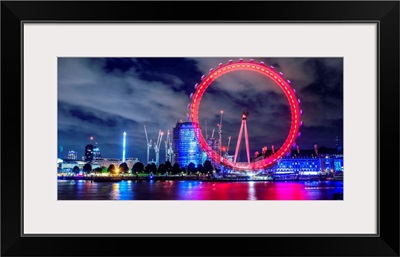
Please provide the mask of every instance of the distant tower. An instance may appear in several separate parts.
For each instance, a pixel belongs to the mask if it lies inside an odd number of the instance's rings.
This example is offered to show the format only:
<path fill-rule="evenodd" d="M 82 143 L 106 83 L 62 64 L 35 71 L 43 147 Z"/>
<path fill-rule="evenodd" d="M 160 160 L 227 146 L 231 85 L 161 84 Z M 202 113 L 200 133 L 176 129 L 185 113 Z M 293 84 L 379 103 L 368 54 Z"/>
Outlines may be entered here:
<path fill-rule="evenodd" d="M 94 137 L 92 136 L 89 137 L 90 142 L 85 147 L 85 156 L 84 160 L 88 162 L 89 162 L 93 161 L 94 157 L 94 147 L 93 143 Z"/>
<path fill-rule="evenodd" d="M 89 144 L 85 146 L 85 161 L 91 162 L 93 159 L 93 145 L 91 144 Z"/>
<path fill-rule="evenodd" d="M 122 162 L 125 162 L 126 146 L 126 132 L 123 132 L 123 147 L 122 158 Z"/>
<path fill-rule="evenodd" d="M 244 129 L 245 137 L 246 148 L 247 156 L 247 160 L 249 165 L 250 163 L 250 152 L 249 145 L 247 128 L 246 121 L 249 114 L 249 112 L 248 111 L 244 111 L 242 115 L 242 123 L 241 125 L 237 143 L 236 149 L 234 157 L 234 165 L 236 165 L 237 157 L 238 155 L 241 142 L 243 131 Z"/>

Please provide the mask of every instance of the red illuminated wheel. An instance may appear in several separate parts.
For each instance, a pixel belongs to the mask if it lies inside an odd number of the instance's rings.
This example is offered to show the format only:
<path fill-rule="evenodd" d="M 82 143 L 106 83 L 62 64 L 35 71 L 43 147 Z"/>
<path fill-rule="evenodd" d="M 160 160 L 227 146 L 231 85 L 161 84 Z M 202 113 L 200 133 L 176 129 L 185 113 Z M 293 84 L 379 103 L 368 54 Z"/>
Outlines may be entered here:
<path fill-rule="evenodd" d="M 239 62 L 235 62 L 229 61 L 229 63 L 224 65 L 220 64 L 218 68 L 214 69 L 210 69 L 210 74 L 202 76 L 201 83 L 195 85 L 196 90 L 191 96 L 191 102 L 189 106 L 190 113 L 188 118 L 191 120 L 196 130 L 199 130 L 199 118 L 198 114 L 200 103 L 204 93 L 210 85 L 210 84 L 221 76 L 239 70 L 258 72 L 271 79 L 282 89 L 289 103 L 291 112 L 291 124 L 289 134 L 281 147 L 273 154 L 263 159 L 249 164 L 240 162 L 234 163 L 220 155 L 209 146 L 201 133 L 195 133 L 199 142 L 200 146 L 206 153 L 209 158 L 227 167 L 237 170 L 255 171 L 272 166 L 274 164 L 288 153 L 295 142 L 299 134 L 299 128 L 301 124 L 300 115 L 301 117 L 302 112 L 299 108 L 299 101 L 296 97 L 295 92 L 290 85 L 291 81 L 283 79 L 283 74 L 274 70 L 272 66 L 268 67 L 263 63 L 256 63 L 252 60 L 246 62 L 241 59 Z"/>

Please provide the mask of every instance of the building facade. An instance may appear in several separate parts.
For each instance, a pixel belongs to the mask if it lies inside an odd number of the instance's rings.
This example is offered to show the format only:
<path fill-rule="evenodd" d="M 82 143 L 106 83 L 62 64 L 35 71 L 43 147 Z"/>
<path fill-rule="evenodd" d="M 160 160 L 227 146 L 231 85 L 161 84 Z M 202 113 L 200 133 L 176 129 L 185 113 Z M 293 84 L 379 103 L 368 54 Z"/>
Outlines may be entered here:
<path fill-rule="evenodd" d="M 82 170 L 84 165 L 88 163 L 85 161 L 81 161 L 59 160 L 57 164 L 58 168 L 58 172 L 72 172 L 73 168 L 77 165 L 81 171 Z M 94 160 L 90 163 L 92 167 L 92 170 L 96 168 L 103 167 L 108 168 L 111 164 L 118 168 L 123 162 L 122 159 L 116 158 L 99 158 L 101 159 Z M 128 166 L 130 170 L 136 162 L 140 162 L 138 158 L 128 158 L 124 161 Z"/>
<path fill-rule="evenodd" d="M 202 164 L 202 151 L 199 144 L 197 138 L 200 134 L 200 130 L 194 128 L 192 122 L 177 122 L 176 126 L 173 130 L 172 146 L 173 154 L 173 163 L 178 163 L 182 167 L 187 167 L 189 163 L 194 163 L 195 165 Z"/>
<path fill-rule="evenodd" d="M 92 144 L 89 144 L 85 146 L 85 161 L 89 162 L 93 160 L 94 154 L 94 148 Z"/>
<path fill-rule="evenodd" d="M 97 160 L 102 158 L 101 155 L 100 149 L 96 144 L 93 149 L 93 160 Z"/>
<path fill-rule="evenodd" d="M 319 148 L 315 146 L 314 149 L 310 149 L 302 150 L 298 147 L 294 150 L 287 156 L 279 160 L 274 166 L 265 170 L 269 173 L 280 174 L 302 174 L 306 175 L 310 174 L 327 173 L 337 173 L 343 172 L 343 166 L 344 162 L 343 157 L 342 148 L 327 148 L 323 147 Z M 256 159 L 257 160 L 265 157 L 261 156 Z"/>
<path fill-rule="evenodd" d="M 71 150 L 72 151 L 68 151 L 68 153 L 65 159 L 70 160 L 76 160 L 78 159 L 78 155 L 77 151 Z"/>

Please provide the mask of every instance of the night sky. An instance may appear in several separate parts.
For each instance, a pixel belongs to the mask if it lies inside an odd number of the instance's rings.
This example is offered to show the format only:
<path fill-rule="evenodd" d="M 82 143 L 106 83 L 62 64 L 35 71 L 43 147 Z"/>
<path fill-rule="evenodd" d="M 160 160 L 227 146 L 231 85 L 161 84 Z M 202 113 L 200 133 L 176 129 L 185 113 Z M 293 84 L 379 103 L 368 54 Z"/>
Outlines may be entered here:
<path fill-rule="evenodd" d="M 149 139 L 157 140 L 158 131 L 172 130 L 178 120 L 186 121 L 187 105 L 190 101 L 189 95 L 194 92 L 194 85 L 200 82 L 201 75 L 208 74 L 209 69 L 218 67 L 218 63 L 227 63 L 229 59 L 236 61 L 241 57 L 229 58 L 58 58 L 58 158 L 64 158 L 69 150 L 77 151 L 79 160 L 84 154 L 85 144 L 97 142 L 103 157 L 122 158 L 122 133 L 127 131 L 127 157 L 139 158 L 142 162 L 146 162 L 146 140 L 143 125 L 147 128 Z M 229 153 L 234 154 L 241 122 L 241 115 L 245 109 L 250 112 L 247 122 L 251 152 L 260 151 L 263 146 L 278 148 L 284 141 L 289 131 L 290 123 L 290 110 L 286 99 L 280 88 L 269 79 L 255 72 L 247 71 L 238 71 L 224 75 L 212 84 L 205 93 L 201 103 L 199 118 L 204 133 L 206 120 L 209 136 L 215 127 L 215 136 L 218 137 L 218 125 L 220 117 L 220 110 L 224 110 L 223 119 L 223 145 L 227 144 L 228 136 L 232 136 Z M 334 148 L 336 135 L 343 142 L 343 58 L 265 58 L 249 57 L 257 62 L 262 61 L 284 73 L 286 79 L 291 80 L 292 85 L 301 101 L 300 108 L 303 110 L 301 136 L 296 142 L 300 149 L 312 149 L 314 144 Z M 244 144 L 243 140 L 240 154 L 241 162 L 246 160 Z M 160 161 L 165 162 L 164 141 L 161 146 Z M 155 159 L 154 149 L 150 150 L 150 159 Z M 90 141 L 91 135 L 95 139 Z"/>

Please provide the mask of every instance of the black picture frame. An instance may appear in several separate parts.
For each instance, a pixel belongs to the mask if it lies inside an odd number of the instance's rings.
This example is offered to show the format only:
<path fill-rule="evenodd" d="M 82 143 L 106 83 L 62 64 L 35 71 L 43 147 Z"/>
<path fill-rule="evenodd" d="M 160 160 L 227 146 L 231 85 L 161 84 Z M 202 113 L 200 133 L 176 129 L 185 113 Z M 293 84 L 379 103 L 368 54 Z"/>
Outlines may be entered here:
<path fill-rule="evenodd" d="M 29 1 L 1 1 L 1 8 L 1 188 L 1 256 L 121 256 L 125 255 L 156 256 L 218 256 L 399 256 L 399 30 L 399 1 L 306 1 L 202 2 L 174 1 L 146 2 L 124 1 L 119 2 L 95 1 L 80 2 L 70 1 Z M 106 235 L 25 236 L 22 231 L 21 170 L 23 142 L 22 133 L 23 129 L 21 93 L 22 73 L 22 57 L 21 48 L 23 23 L 30 22 L 109 22 L 110 21 L 144 22 L 319 22 L 362 23 L 366 22 L 378 24 L 378 150 L 378 233 L 372 236 L 358 235 L 172 235 L 161 236 L 157 235 L 125 236 Z M 367 139 L 365 145 L 359 145 L 360 149 L 369 147 Z"/>

